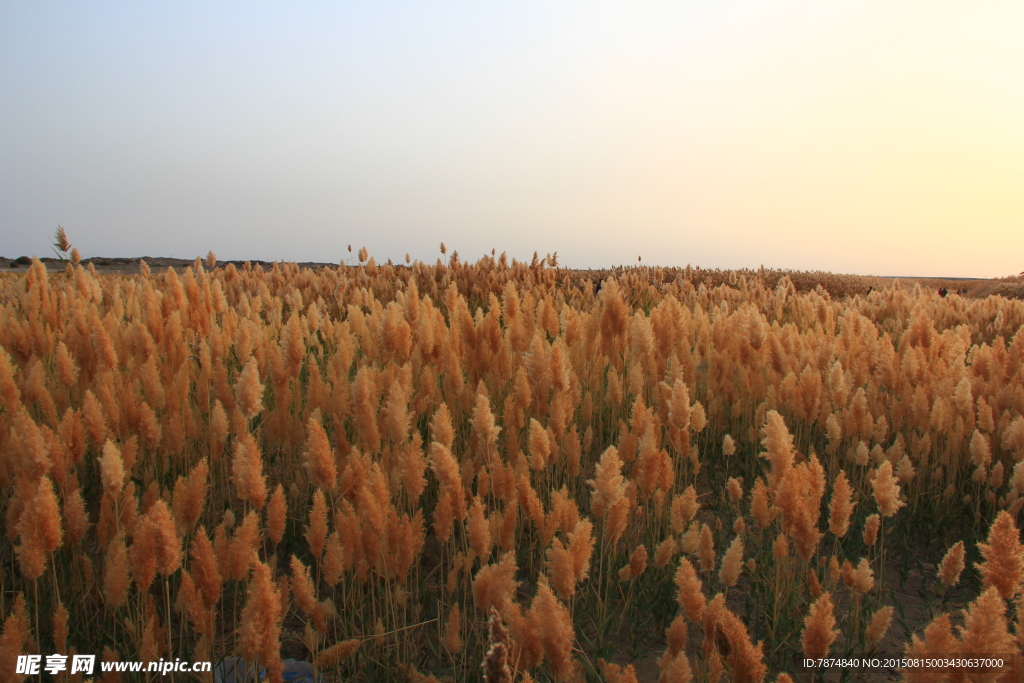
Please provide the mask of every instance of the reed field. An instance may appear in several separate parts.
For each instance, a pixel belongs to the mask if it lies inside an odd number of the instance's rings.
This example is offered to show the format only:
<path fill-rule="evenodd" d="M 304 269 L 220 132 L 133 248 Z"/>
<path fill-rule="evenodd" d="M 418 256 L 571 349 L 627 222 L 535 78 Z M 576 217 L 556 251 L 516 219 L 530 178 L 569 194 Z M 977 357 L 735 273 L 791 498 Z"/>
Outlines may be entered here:
<path fill-rule="evenodd" d="M 0 277 L 0 681 L 23 681 L 15 666 L 18 654 L 94 654 L 103 660 L 256 660 L 269 681 L 281 681 L 284 659 L 312 662 L 324 681 L 603 681 L 607 683 L 902 679 L 923 683 L 1024 680 L 1024 554 L 1018 526 L 1024 491 L 1024 301 L 996 294 L 971 296 L 826 274 L 633 267 L 596 272 L 559 268 L 555 257 L 515 263 L 503 256 L 380 265 L 361 251 L 357 264 L 317 268 L 218 264 L 213 253 L 187 268 L 105 274 L 76 261 L 49 273 L 41 261 Z M 809 671 L 803 657 L 1005 656 L 1015 667 Z"/>

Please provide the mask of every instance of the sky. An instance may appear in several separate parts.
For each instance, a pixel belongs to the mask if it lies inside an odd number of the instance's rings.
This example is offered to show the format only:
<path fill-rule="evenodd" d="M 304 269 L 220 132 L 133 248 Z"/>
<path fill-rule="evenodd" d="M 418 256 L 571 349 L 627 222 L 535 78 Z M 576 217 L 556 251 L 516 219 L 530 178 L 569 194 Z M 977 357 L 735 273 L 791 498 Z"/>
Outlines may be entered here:
<path fill-rule="evenodd" d="M 441 241 L 470 261 L 494 249 L 521 260 L 556 251 L 564 267 L 598 268 L 621 264 L 814 270 L 875 275 L 999 277 L 1024 269 L 1024 2 L 794 2 L 487 2 L 15 2 L 0 0 L 0 256 L 47 255 L 58 223 L 84 256 L 198 256 L 212 250 L 222 259 L 340 262 L 364 245 L 377 260 L 437 260 Z"/>

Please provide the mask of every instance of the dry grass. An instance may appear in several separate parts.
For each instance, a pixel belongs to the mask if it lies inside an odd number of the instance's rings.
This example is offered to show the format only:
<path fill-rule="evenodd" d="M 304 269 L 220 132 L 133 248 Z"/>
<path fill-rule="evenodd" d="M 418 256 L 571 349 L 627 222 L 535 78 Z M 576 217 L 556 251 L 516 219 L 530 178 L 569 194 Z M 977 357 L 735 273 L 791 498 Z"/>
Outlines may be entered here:
<path fill-rule="evenodd" d="M 185 269 L 102 275 L 88 262 L 50 273 L 38 260 L 25 273 L 0 275 L 0 571 L 0 664 L 18 653 L 92 653 L 112 659 L 256 657 L 276 679 L 284 656 L 312 660 L 331 678 L 367 680 L 778 680 L 809 675 L 795 660 L 804 654 L 1019 652 L 1024 554 L 1016 521 L 1024 501 L 1024 304 L 1001 296 L 939 296 L 932 288 L 822 274 L 644 268 L 589 273 L 497 258 L 381 266 L 360 249 L 358 267 L 237 266 L 210 255 Z M 906 671 L 909 680 L 940 680 L 934 672 Z"/>

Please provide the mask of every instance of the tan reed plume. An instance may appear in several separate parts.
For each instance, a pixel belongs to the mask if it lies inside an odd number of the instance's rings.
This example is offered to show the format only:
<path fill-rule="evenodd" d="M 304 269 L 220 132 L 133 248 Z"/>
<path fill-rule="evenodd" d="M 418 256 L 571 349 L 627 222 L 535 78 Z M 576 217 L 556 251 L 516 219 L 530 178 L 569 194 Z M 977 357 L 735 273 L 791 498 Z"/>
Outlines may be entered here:
<path fill-rule="evenodd" d="M 704 524 L 700 534 L 697 551 L 702 571 L 707 572 L 711 572 L 715 566 L 716 554 L 714 549 L 713 538 L 710 527 Z"/>
<path fill-rule="evenodd" d="M 191 563 L 190 567 L 192 576 L 198 589 L 202 596 L 204 604 L 207 610 L 211 610 L 220 599 L 222 590 L 222 577 L 219 570 L 213 546 L 204 528 L 201 524 L 197 529 L 193 537 L 190 553 Z"/>
<path fill-rule="evenodd" d="M 905 648 L 906 654 L 910 657 L 924 657 L 938 655 L 944 657 L 954 657 L 961 652 L 960 643 L 954 634 L 949 614 L 942 614 L 936 618 L 925 627 L 922 640 L 917 634 L 912 635 L 910 641 Z M 904 679 L 909 683 L 937 683 L 948 680 L 950 672 L 947 667 L 916 667 L 905 669 L 903 673 Z"/>
<path fill-rule="evenodd" d="M 727 662 L 735 681 L 745 683 L 761 683 L 767 670 L 764 660 L 763 645 L 752 643 L 747 629 L 740 618 L 725 605 L 725 596 L 720 592 L 707 606 L 704 612 L 705 650 L 712 648 Z"/>
<path fill-rule="evenodd" d="M 720 579 L 725 586 L 730 588 L 736 585 L 738 579 L 743 567 L 743 554 L 744 550 L 742 537 L 737 535 L 733 540 L 723 557 L 719 575 Z"/>
<path fill-rule="evenodd" d="M 24 646 L 33 647 L 30 643 L 29 618 L 24 598 L 19 592 L 15 597 L 4 623 L 2 633 L 0 633 L 0 670 L 7 679 L 13 682 L 23 680 L 24 676 L 14 674 L 18 656 L 25 653 Z"/>
<path fill-rule="evenodd" d="M 833 613 L 833 605 L 830 593 L 825 592 L 812 604 L 804 622 L 804 628 L 801 635 L 802 651 L 807 658 L 821 658 L 827 655 L 838 633 L 834 628 L 835 624 Z"/>
<path fill-rule="evenodd" d="M 362 642 L 357 639 L 350 639 L 348 640 L 339 642 L 319 652 L 316 661 L 316 666 L 322 669 L 336 666 L 355 655 L 358 651 Z"/>
<path fill-rule="evenodd" d="M 337 479 L 337 469 L 333 452 L 330 446 L 327 435 L 321 424 L 319 410 L 315 410 L 308 418 L 306 427 L 307 433 L 306 445 L 303 454 L 304 466 L 309 473 L 315 486 L 330 492 L 335 486 Z"/>
<path fill-rule="evenodd" d="M 567 608 L 558 601 L 547 582 L 541 581 L 530 608 L 530 620 L 539 637 L 545 657 L 554 675 L 554 679 L 560 683 L 571 680 L 576 673 L 578 666 L 572 656 L 575 635 L 571 617 Z"/>
<path fill-rule="evenodd" d="M 695 516 L 700 507 L 694 487 L 691 485 L 681 494 L 676 495 L 672 500 L 671 511 L 671 519 L 674 533 L 679 534 L 683 533 L 686 526 Z"/>
<path fill-rule="evenodd" d="M 104 491 L 114 499 L 118 499 L 125 480 L 125 473 L 120 451 L 114 443 L 108 439 L 103 445 L 101 458 L 99 458 L 100 476 Z"/>
<path fill-rule="evenodd" d="M 620 581 L 630 581 L 642 575 L 647 568 L 648 556 L 645 546 L 641 544 L 634 551 L 631 555 L 628 563 L 621 568 L 619 572 Z"/>
<path fill-rule="evenodd" d="M 853 568 L 850 573 L 850 577 L 852 582 L 852 586 L 861 593 L 868 593 L 874 587 L 874 573 L 867 558 L 862 558 L 856 568 Z"/>
<path fill-rule="evenodd" d="M 238 436 L 232 461 L 232 478 L 239 498 L 258 509 L 262 509 L 266 499 L 266 479 L 263 473 L 263 467 L 260 448 L 252 434 L 245 432 Z"/>
<path fill-rule="evenodd" d="M 455 604 L 449 612 L 449 615 L 445 623 L 444 631 L 441 642 L 448 653 L 453 656 L 462 649 L 463 642 L 460 634 L 461 628 L 461 612 L 458 604 Z"/>
<path fill-rule="evenodd" d="M 875 500 L 881 514 L 886 517 L 894 515 L 898 509 L 906 504 L 900 500 L 900 490 L 897 480 L 893 477 L 892 464 L 886 459 L 874 474 L 873 489 Z"/>
<path fill-rule="evenodd" d="M 205 499 L 209 486 L 208 481 L 209 467 L 205 457 L 190 471 L 187 478 L 179 476 L 175 484 L 172 499 L 172 509 L 178 535 L 183 536 L 195 527 L 205 505 Z"/>
<path fill-rule="evenodd" d="M 863 540 L 866 546 L 873 546 L 877 539 L 881 523 L 881 519 L 877 513 L 872 513 L 865 521 L 865 528 L 863 534 Z"/>
<path fill-rule="evenodd" d="M 515 593 L 518 583 L 515 578 L 516 570 L 515 553 L 508 552 L 503 554 L 498 563 L 486 565 L 478 571 L 472 585 L 473 596 L 477 607 L 487 613 L 493 607 L 500 611 L 514 600 Z"/>
<path fill-rule="evenodd" d="M 598 659 L 598 668 L 600 669 L 606 683 L 638 683 L 634 665 L 630 664 L 624 667 L 611 663 L 606 662 L 604 659 Z"/>
<path fill-rule="evenodd" d="M 314 493 L 312 506 L 309 515 L 309 524 L 304 530 L 304 535 L 315 560 L 319 560 L 323 552 L 328 532 L 327 509 L 326 499 L 322 489 L 318 488 Z"/>
<path fill-rule="evenodd" d="M 107 605 L 112 609 L 116 609 L 125 603 L 131 579 L 128 551 L 123 534 L 120 534 L 110 541 L 104 560 L 103 593 Z"/>
<path fill-rule="evenodd" d="M 965 547 L 963 541 L 959 541 L 947 551 L 940 564 L 939 573 L 940 578 L 945 585 L 951 587 L 958 583 L 960 576 L 965 566 Z"/>
<path fill-rule="evenodd" d="M 282 681 L 283 664 L 280 657 L 280 631 L 281 603 L 277 589 L 272 581 L 270 568 L 264 563 L 256 561 L 253 566 L 252 578 L 249 582 L 245 604 L 242 610 L 238 635 L 239 648 L 243 657 L 250 661 L 258 659 L 267 669 L 268 680 L 277 683 Z"/>
<path fill-rule="evenodd" d="M 512 649 L 508 633 L 497 611 L 492 607 L 489 611 L 488 644 L 489 646 L 482 666 L 485 683 L 514 683 L 508 660 Z"/>
<path fill-rule="evenodd" d="M 674 536 L 669 536 L 660 543 L 655 553 L 654 563 L 656 568 L 661 569 L 668 565 L 679 551 L 679 544 Z"/>
<path fill-rule="evenodd" d="M 659 679 L 659 683 L 690 683 L 693 679 L 692 669 L 688 658 L 685 652 L 679 652 L 664 664 L 661 675 Z"/>
<path fill-rule="evenodd" d="M 978 569 L 982 576 L 984 586 L 997 588 L 1003 599 L 1011 600 L 1021 591 L 1021 584 L 1024 577 L 1024 548 L 1020 541 L 1020 533 L 1011 515 L 1005 510 L 1000 512 L 990 528 L 987 543 L 979 543 L 978 547 L 985 561 L 977 565 Z"/>
<path fill-rule="evenodd" d="M 769 500 L 768 489 L 763 479 L 758 477 L 752 490 L 751 497 L 751 513 L 757 526 L 760 530 L 764 530 L 770 525 L 774 518 L 774 514 L 776 510 L 770 507 Z"/>
<path fill-rule="evenodd" d="M 282 484 L 279 483 L 271 496 L 268 504 L 266 513 L 267 517 L 267 538 L 275 545 L 280 543 L 284 535 L 286 523 L 287 511 L 287 506 Z"/>
<path fill-rule="evenodd" d="M 259 375 L 259 369 L 255 358 L 250 358 L 246 363 L 234 387 L 235 398 L 238 406 L 246 420 L 250 420 L 263 410 L 263 387 Z"/>
<path fill-rule="evenodd" d="M 840 538 L 844 537 L 848 530 L 851 513 L 856 505 L 852 500 L 852 491 L 845 471 L 841 470 L 835 479 L 829 510 L 829 524 L 831 532 L 836 536 Z"/>
<path fill-rule="evenodd" d="M 468 527 L 470 546 L 476 556 L 480 558 L 482 563 L 487 563 L 493 545 L 489 525 L 485 516 L 483 504 L 479 496 L 475 496 L 469 510 Z"/>
<path fill-rule="evenodd" d="M 881 607 L 873 615 L 866 632 L 869 642 L 876 643 L 881 641 L 889 627 L 894 607 L 890 605 Z"/>
<path fill-rule="evenodd" d="M 1009 631 L 1006 615 L 1006 604 L 997 586 L 989 586 L 975 601 L 968 606 L 960 632 L 960 653 L 981 656 L 988 655 L 1013 654 L 1018 650 L 1013 637 Z M 997 680 L 998 670 L 989 669 L 972 672 L 972 680 Z"/>
<path fill-rule="evenodd" d="M 701 582 L 694 567 L 687 558 L 681 558 L 679 566 L 675 575 L 675 583 L 677 587 L 676 600 L 683 609 L 686 615 L 693 622 L 700 621 L 706 602 Z"/>

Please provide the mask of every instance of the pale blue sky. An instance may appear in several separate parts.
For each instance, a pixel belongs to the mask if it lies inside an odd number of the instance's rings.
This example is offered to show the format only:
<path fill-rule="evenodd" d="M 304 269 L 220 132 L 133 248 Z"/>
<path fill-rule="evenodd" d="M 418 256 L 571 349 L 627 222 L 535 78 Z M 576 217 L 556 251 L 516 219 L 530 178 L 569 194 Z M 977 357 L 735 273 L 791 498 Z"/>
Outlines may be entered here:
<path fill-rule="evenodd" d="M 862 2 L 764 2 L 653 2 L 99 3 L 0 2 L 0 255 L 49 254 L 50 237 L 59 222 L 85 255 L 194 257 L 212 249 L 222 258 L 342 261 L 348 244 L 367 247 L 376 258 L 436 260 L 441 240 L 471 260 L 495 248 L 519 259 L 558 250 L 563 264 L 585 268 L 635 262 L 727 268 L 764 266 L 873 274 L 999 276 L 1024 270 L 1024 3 Z"/>

